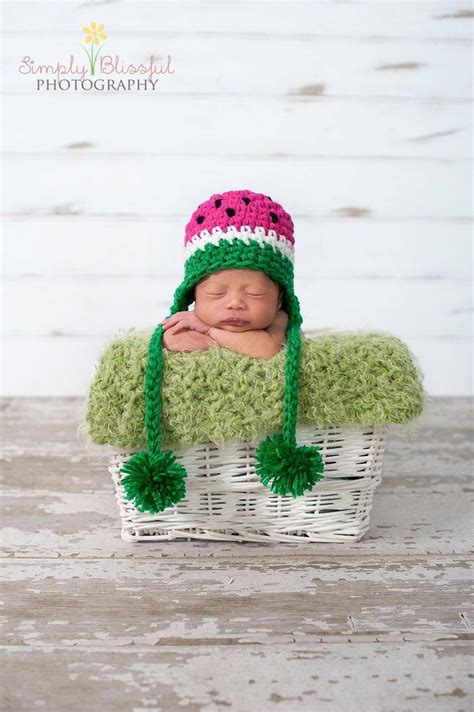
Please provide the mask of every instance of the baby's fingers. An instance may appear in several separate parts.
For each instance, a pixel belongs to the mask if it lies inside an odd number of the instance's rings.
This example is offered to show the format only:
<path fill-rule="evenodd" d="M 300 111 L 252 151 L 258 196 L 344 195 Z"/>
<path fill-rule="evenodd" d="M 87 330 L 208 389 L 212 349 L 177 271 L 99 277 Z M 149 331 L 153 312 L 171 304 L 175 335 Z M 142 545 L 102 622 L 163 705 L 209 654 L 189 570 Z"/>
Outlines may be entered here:
<path fill-rule="evenodd" d="M 173 334 L 175 334 L 179 332 L 184 329 L 185 329 L 189 328 L 184 324 L 181 322 L 179 322 L 166 329 L 166 333 Z"/>
<path fill-rule="evenodd" d="M 176 313 L 169 317 L 163 320 L 162 321 L 161 323 L 169 326 L 176 323 L 181 320 L 185 317 L 186 312 L 176 312 Z"/>
<path fill-rule="evenodd" d="M 160 323 L 162 324 L 164 329 L 168 329 L 180 321 L 177 318 L 171 317 L 167 319 L 165 319 Z"/>

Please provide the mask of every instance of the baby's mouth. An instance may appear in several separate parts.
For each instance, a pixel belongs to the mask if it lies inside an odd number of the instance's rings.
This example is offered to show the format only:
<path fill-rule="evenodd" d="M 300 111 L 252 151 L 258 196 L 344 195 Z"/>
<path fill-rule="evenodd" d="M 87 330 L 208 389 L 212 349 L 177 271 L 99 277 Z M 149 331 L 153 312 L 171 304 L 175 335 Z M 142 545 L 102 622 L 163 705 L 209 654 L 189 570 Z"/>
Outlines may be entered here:
<path fill-rule="evenodd" d="M 227 319 L 222 322 L 231 325 L 239 326 L 244 325 L 248 323 L 246 320 L 242 320 L 231 318 L 232 319 Z"/>

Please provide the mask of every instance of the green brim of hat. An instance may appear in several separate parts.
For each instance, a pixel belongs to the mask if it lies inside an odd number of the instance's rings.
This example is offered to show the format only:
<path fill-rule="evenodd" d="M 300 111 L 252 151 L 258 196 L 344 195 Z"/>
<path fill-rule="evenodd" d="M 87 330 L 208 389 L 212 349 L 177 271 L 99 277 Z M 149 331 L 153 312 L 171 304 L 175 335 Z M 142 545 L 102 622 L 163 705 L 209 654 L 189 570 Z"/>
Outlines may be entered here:
<path fill-rule="evenodd" d="M 278 249 L 269 244 L 263 244 L 251 237 L 245 239 L 237 238 L 232 241 L 222 238 L 215 244 L 209 243 L 203 248 L 197 248 L 193 254 L 186 260 L 184 280 L 176 290 L 174 296 L 174 303 L 170 314 L 186 309 L 194 300 L 194 287 L 205 277 L 215 272 L 226 269 L 251 269 L 264 272 L 272 279 L 283 287 L 284 293 L 284 299 L 282 307 L 288 314 L 289 322 L 302 323 L 299 304 L 294 294 L 294 270 L 292 261 Z"/>

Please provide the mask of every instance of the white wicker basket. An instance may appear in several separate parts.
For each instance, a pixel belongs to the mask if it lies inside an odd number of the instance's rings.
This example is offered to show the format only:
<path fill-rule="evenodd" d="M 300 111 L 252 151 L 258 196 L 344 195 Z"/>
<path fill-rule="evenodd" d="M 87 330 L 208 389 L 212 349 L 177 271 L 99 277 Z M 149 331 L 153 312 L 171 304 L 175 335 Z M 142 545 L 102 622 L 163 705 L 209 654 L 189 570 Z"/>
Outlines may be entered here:
<path fill-rule="evenodd" d="M 154 515 L 140 512 L 126 497 L 121 481 L 125 476 L 119 469 L 137 450 L 115 454 L 110 459 L 109 470 L 114 480 L 122 524 L 122 539 L 131 542 L 182 539 L 262 542 L 286 542 L 291 541 L 336 542 L 359 541 L 369 529 L 369 517 L 375 488 L 381 481 L 381 472 L 387 426 L 367 427 L 337 427 L 320 430 L 310 426 L 298 426 L 296 431 L 297 443 L 319 445 L 325 466 L 325 479 L 316 483 L 312 490 L 299 497 L 275 495 L 261 483 L 255 472 L 255 450 L 262 437 L 252 441 L 234 441 L 221 446 L 211 443 L 203 443 L 190 448 L 174 448 L 176 459 L 187 468 L 186 497 L 174 506 Z"/>

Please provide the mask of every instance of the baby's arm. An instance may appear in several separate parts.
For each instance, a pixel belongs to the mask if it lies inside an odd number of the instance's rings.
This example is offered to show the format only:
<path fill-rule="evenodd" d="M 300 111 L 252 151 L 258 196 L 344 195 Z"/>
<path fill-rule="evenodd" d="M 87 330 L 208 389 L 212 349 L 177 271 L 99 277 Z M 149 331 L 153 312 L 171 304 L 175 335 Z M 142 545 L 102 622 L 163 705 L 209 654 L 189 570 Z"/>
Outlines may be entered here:
<path fill-rule="evenodd" d="M 231 332 L 221 329 L 212 326 L 207 334 L 220 346 L 226 347 L 238 353 L 260 358 L 267 359 L 271 358 L 280 350 L 283 343 L 285 343 L 286 327 L 288 320 L 288 316 L 284 311 L 280 310 L 277 314 L 274 322 L 266 329 L 261 329 L 251 330 L 244 332 Z"/>

